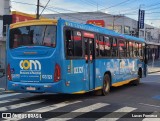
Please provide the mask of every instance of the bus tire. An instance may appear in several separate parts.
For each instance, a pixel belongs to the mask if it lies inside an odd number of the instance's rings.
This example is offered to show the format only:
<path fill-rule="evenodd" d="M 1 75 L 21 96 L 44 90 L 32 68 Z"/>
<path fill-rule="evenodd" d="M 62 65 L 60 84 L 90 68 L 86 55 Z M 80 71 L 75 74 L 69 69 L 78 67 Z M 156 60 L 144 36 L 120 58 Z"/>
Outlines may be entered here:
<path fill-rule="evenodd" d="M 108 94 L 110 90 L 110 77 L 107 73 L 106 75 L 105 73 L 103 81 L 102 89 L 98 90 L 95 91 L 94 94 L 100 96 L 104 96 Z"/>
<path fill-rule="evenodd" d="M 110 79 L 111 81 L 109 74 L 105 74 L 104 77 L 103 81 L 102 94 L 103 96 L 107 95 L 110 91 Z"/>

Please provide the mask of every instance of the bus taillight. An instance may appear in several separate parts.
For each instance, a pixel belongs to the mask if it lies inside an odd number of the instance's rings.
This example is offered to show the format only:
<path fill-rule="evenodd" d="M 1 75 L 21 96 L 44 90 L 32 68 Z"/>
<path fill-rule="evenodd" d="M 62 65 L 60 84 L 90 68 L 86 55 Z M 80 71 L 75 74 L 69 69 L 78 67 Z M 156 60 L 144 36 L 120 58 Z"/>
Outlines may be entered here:
<path fill-rule="evenodd" d="M 7 66 L 7 76 L 8 80 L 12 80 L 11 72 L 10 65 L 9 63 Z"/>
<path fill-rule="evenodd" d="M 54 82 L 58 82 L 60 80 L 61 76 L 61 69 L 59 65 L 57 63 L 55 66 L 54 78 Z"/>

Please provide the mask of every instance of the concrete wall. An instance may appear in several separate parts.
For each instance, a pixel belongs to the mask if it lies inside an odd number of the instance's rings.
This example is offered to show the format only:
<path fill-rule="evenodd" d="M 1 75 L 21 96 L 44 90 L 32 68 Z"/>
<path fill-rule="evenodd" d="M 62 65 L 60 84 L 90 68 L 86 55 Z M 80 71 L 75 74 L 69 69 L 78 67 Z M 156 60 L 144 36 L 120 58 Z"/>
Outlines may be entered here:
<path fill-rule="evenodd" d="M 1 68 L 5 69 L 6 67 L 5 68 L 6 64 L 5 66 L 6 58 L 6 41 L 5 37 L 2 36 L 3 26 L 3 21 L 1 18 L 0 23 L 0 68 Z M 7 15 L 11 14 L 10 13 L 10 0 L 0 0 L 0 16 Z"/>

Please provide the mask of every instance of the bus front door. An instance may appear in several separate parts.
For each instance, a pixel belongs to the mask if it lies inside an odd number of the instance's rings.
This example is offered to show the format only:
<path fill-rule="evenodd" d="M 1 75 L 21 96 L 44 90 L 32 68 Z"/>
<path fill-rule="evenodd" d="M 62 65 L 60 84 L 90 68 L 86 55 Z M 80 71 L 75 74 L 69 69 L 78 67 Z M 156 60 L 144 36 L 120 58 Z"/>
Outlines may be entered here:
<path fill-rule="evenodd" d="M 87 79 L 88 83 L 88 89 L 91 90 L 94 88 L 94 59 L 93 61 L 94 57 L 94 39 L 90 38 L 84 38 L 85 46 L 85 57 L 87 70 L 86 74 L 88 75 L 88 81 Z"/>

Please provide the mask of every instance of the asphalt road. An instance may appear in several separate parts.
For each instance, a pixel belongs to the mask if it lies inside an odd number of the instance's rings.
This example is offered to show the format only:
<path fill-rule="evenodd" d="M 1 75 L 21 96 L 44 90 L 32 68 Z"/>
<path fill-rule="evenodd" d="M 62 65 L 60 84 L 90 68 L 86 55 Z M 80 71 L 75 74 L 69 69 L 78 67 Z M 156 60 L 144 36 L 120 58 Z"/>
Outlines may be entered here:
<path fill-rule="evenodd" d="M 116 88 L 112 88 L 110 94 L 106 96 L 97 96 L 90 94 L 92 93 L 88 93 L 81 95 L 68 95 L 38 94 L 34 94 L 28 93 L 24 94 L 18 93 L 7 93 L 1 92 L 0 97 L 0 112 L 11 112 L 24 113 L 28 112 L 33 113 L 40 113 L 43 118 L 41 119 L 31 119 L 40 121 L 43 120 L 51 121 L 56 120 L 54 121 L 75 120 L 80 121 L 84 120 L 89 121 L 93 120 L 102 121 L 124 121 L 128 120 L 135 121 L 160 121 L 160 73 L 154 73 L 147 76 L 148 77 L 141 80 L 141 84 L 137 86 L 127 85 L 120 87 Z M 158 116 L 158 118 L 154 118 L 152 117 Z M 153 116 L 149 119 L 148 116 Z M 22 119 L 25 120 L 32 120 L 30 119 Z"/>

